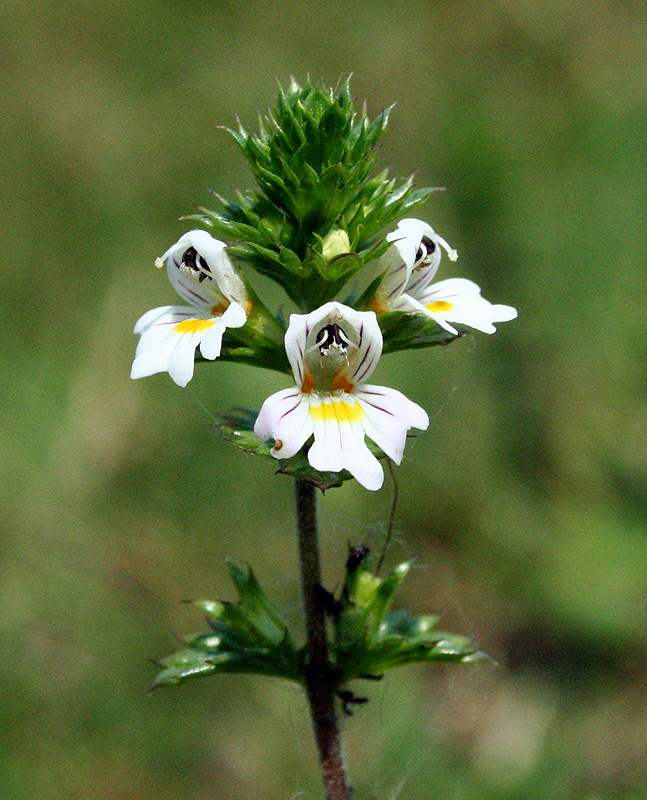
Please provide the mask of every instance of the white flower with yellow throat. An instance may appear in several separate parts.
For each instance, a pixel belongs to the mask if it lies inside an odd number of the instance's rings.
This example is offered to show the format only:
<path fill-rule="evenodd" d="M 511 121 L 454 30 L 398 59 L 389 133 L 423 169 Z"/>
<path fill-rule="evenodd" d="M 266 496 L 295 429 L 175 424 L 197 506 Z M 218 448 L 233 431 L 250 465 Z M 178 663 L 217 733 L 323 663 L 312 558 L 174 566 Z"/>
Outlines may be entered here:
<path fill-rule="evenodd" d="M 479 286 L 472 281 L 461 278 L 452 278 L 432 283 L 440 264 L 443 248 L 452 262 L 458 258 L 456 251 L 426 223 L 418 219 L 408 218 L 400 221 L 396 230 L 386 235 L 386 240 L 393 243 L 379 262 L 383 277 L 370 306 L 377 312 L 400 311 L 428 316 L 449 332 L 456 334 L 457 330 L 451 323 L 466 325 L 486 333 L 494 333 L 496 329 L 493 323 L 515 319 L 518 311 L 510 306 L 491 303 L 481 296 Z"/>
<path fill-rule="evenodd" d="M 255 433 L 263 441 L 272 438 L 276 441 L 271 453 L 278 459 L 289 458 L 297 453 L 312 435 L 314 439 L 308 451 L 308 461 L 313 468 L 326 472 L 348 471 L 368 490 L 377 490 L 383 485 L 383 468 L 365 442 L 366 435 L 397 464 L 401 462 L 408 430 L 413 427 L 424 430 L 430 422 L 425 411 L 396 390 L 364 383 L 374 371 L 382 351 L 382 336 L 374 311 L 358 311 L 337 302 L 331 302 L 306 315 L 292 314 L 285 338 L 285 345 L 296 385 L 275 394 L 265 400 L 255 424 Z"/>
<path fill-rule="evenodd" d="M 167 371 L 177 385 L 186 386 L 193 376 L 195 352 L 198 345 L 203 358 L 213 360 L 220 356 L 223 334 L 227 328 L 238 328 L 245 325 L 251 306 L 242 278 L 229 259 L 224 243 L 211 237 L 206 231 L 195 230 L 185 234 L 156 262 L 160 267 L 166 262 L 168 276 L 174 288 L 190 306 L 165 306 L 148 311 L 138 321 L 133 332 L 141 335 L 131 372 L 132 379 Z"/>

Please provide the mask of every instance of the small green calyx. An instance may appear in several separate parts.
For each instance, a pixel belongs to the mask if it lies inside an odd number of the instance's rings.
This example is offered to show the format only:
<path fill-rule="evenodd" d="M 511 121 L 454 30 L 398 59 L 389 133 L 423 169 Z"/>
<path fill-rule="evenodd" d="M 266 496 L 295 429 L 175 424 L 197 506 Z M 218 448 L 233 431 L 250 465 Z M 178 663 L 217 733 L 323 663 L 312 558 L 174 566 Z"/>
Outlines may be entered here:
<path fill-rule="evenodd" d="M 260 190 L 238 195 L 234 201 L 215 195 L 224 209 L 218 212 L 201 207 L 191 218 L 206 224 L 216 235 L 235 242 L 228 252 L 281 284 L 292 299 L 306 312 L 330 301 L 356 271 L 379 256 L 386 248 L 378 233 L 425 202 L 434 188 L 413 189 L 412 178 L 397 185 L 386 170 L 371 177 L 375 146 L 387 126 L 389 108 L 370 120 L 365 111 L 356 114 L 347 80 L 334 89 L 308 81 L 302 88 L 293 81 L 287 90 L 280 90 L 275 108 L 259 119 L 259 133 L 252 133 L 239 123 L 237 130 L 229 130 L 249 164 Z"/>
<path fill-rule="evenodd" d="M 202 610 L 210 627 L 209 632 L 187 637 L 185 648 L 157 662 L 162 669 L 153 682 L 151 690 L 161 687 L 175 686 L 191 678 L 219 673 L 251 673 L 283 678 L 299 682 L 302 674 L 301 656 L 295 647 L 285 622 L 271 606 L 249 566 L 229 562 L 228 570 L 240 596 L 240 603 L 205 601 L 196 601 L 192 604 Z"/>
<path fill-rule="evenodd" d="M 346 576 L 335 621 L 335 640 L 333 650 L 341 686 L 352 679 L 379 676 L 389 669 L 414 663 L 427 662 L 442 662 L 471 663 L 489 660 L 487 656 L 479 651 L 464 637 L 435 630 L 438 618 L 428 615 L 416 617 L 405 610 L 391 611 L 394 596 L 410 569 L 410 562 L 399 564 L 384 579 L 374 574 L 366 565 L 367 550 L 352 550 L 347 563 Z"/>

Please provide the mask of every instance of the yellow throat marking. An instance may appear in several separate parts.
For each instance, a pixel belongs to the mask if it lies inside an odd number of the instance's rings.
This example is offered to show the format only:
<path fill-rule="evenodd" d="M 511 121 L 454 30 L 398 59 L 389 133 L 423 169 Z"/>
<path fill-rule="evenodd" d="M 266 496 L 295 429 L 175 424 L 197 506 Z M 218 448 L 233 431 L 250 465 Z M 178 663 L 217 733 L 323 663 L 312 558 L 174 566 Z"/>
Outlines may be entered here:
<path fill-rule="evenodd" d="M 433 312 L 446 312 L 451 310 L 455 305 L 447 301 L 436 301 L 426 306 L 427 309 Z"/>
<path fill-rule="evenodd" d="M 362 421 L 364 417 L 364 413 L 360 404 L 355 400 L 348 401 L 344 400 L 331 398 L 331 400 L 326 400 L 316 405 L 311 403 L 309 411 L 312 419 L 316 421 L 320 420 L 325 423 L 334 422 L 342 423 L 343 422 L 353 423 Z"/>
<path fill-rule="evenodd" d="M 174 326 L 173 332 L 181 334 L 192 334 L 197 332 L 201 333 L 209 329 L 214 324 L 216 320 L 186 319 Z"/>

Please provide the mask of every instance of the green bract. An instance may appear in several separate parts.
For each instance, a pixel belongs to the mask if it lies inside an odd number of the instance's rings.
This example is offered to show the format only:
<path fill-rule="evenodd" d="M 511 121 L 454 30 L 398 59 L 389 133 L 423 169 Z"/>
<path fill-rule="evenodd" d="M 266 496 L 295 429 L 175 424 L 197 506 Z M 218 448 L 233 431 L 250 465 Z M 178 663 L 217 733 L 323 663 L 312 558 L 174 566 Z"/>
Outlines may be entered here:
<path fill-rule="evenodd" d="M 239 123 L 237 131 L 230 131 L 250 165 L 259 187 L 257 191 L 238 195 L 235 201 L 217 196 L 224 210 L 216 211 L 203 208 L 193 218 L 205 223 L 217 235 L 235 241 L 228 251 L 278 282 L 303 311 L 309 311 L 332 299 L 348 279 L 363 266 L 381 255 L 387 247 L 379 235 L 381 230 L 424 202 L 435 189 L 429 188 L 413 189 L 412 178 L 398 184 L 384 171 L 373 177 L 374 147 L 387 126 L 389 108 L 370 121 L 364 109 L 360 114 L 355 113 L 347 79 L 336 90 L 307 82 L 302 88 L 292 81 L 287 91 L 280 90 L 274 110 L 259 119 L 259 133 L 251 133 Z M 327 237 L 337 231 L 344 231 L 350 252 L 331 255 L 325 245 Z"/>

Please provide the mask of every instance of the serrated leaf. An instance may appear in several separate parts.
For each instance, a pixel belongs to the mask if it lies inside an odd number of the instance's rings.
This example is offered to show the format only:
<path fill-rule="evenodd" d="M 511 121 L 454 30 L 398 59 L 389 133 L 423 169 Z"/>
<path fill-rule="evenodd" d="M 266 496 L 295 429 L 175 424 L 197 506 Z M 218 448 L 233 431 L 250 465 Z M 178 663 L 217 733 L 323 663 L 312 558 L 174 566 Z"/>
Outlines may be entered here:
<path fill-rule="evenodd" d="M 366 675 L 378 675 L 389 669 L 412 663 L 450 661 L 462 663 L 473 663 L 487 658 L 464 637 L 434 630 L 438 618 L 428 615 L 416 617 L 405 611 L 390 611 L 396 592 L 411 566 L 406 562 L 400 565 L 383 578 L 372 573 L 363 559 L 358 564 L 354 558 L 349 558 L 345 582 L 339 602 L 341 610 L 335 619 L 335 641 L 334 650 L 337 667 L 342 682 Z"/>
<path fill-rule="evenodd" d="M 186 647 L 158 662 L 162 668 L 151 688 L 176 685 L 190 678 L 221 672 L 237 672 L 261 674 L 301 682 L 303 678 L 303 653 L 294 647 L 287 625 L 268 601 L 250 566 L 230 562 L 227 567 L 240 596 L 240 602 L 236 604 L 224 601 L 198 601 L 193 604 L 204 611 L 212 631 L 187 637 Z"/>

